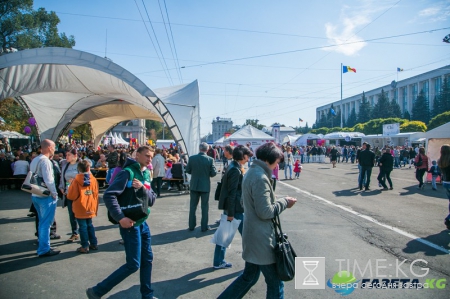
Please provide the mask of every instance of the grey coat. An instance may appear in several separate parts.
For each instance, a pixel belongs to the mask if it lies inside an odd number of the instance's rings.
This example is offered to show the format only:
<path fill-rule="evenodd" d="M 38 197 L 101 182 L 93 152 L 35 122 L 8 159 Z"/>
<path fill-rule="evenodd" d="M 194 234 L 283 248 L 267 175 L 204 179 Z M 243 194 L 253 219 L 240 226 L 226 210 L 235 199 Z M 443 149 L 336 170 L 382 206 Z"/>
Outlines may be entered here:
<path fill-rule="evenodd" d="M 190 190 L 200 192 L 210 192 L 210 177 L 214 177 L 217 173 L 214 163 L 213 159 L 201 151 L 199 154 L 191 156 L 186 167 L 185 172 L 191 174 L 190 185 Z"/>
<path fill-rule="evenodd" d="M 288 201 L 284 198 L 275 199 L 275 195 L 271 183 L 271 179 L 272 172 L 264 161 L 255 160 L 248 171 L 243 178 L 242 189 L 242 195 L 245 213 L 242 238 L 243 248 L 243 259 L 248 262 L 258 265 L 267 265 L 275 263 L 274 247 L 275 245 L 275 238 L 273 225 L 271 219 L 274 218 L 274 210 L 276 206 L 281 214 L 287 207 Z"/>

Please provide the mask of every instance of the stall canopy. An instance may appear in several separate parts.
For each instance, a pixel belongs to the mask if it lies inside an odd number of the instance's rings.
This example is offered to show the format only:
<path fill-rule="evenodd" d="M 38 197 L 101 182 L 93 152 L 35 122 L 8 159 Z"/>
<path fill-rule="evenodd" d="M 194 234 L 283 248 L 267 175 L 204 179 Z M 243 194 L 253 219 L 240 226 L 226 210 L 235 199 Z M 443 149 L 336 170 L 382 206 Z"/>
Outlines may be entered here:
<path fill-rule="evenodd" d="M 358 132 L 334 132 L 332 133 L 326 134 L 324 137 L 324 139 L 344 139 L 348 137 L 353 138 L 361 138 L 365 136 L 365 134 Z"/>
<path fill-rule="evenodd" d="M 14 131 L 0 131 L 0 138 L 20 139 L 29 139 L 29 136 L 24 135 Z"/>
<path fill-rule="evenodd" d="M 223 146 L 224 144 L 224 139 L 226 138 L 222 137 L 220 139 L 216 140 L 213 144 L 217 146 Z"/>
<path fill-rule="evenodd" d="M 41 139 L 47 138 L 54 140 L 67 133 L 69 129 L 88 122 L 92 128 L 95 144 L 99 143 L 105 132 L 122 121 L 139 118 L 161 121 L 163 119 L 169 128 L 176 142 L 189 154 L 197 152 L 200 138 L 199 121 L 199 97 L 197 81 L 187 84 L 152 91 L 138 78 L 120 66 L 107 59 L 88 53 L 66 48 L 41 48 L 20 51 L 0 56 L 0 101 L 11 96 L 37 121 L 37 129 Z"/>
<path fill-rule="evenodd" d="M 294 142 L 294 145 L 301 146 L 306 146 L 308 140 L 321 140 L 323 139 L 323 135 L 319 134 L 318 135 L 314 134 L 305 134 L 301 136 Z"/>
<path fill-rule="evenodd" d="M 254 150 L 261 145 L 265 143 L 270 142 L 275 140 L 275 138 L 254 127 L 249 125 L 243 127 L 231 135 L 225 140 L 224 139 L 224 144 L 239 145 L 245 145 L 249 142 Z"/>
<path fill-rule="evenodd" d="M 291 145 L 293 145 L 296 140 L 302 136 L 303 135 L 299 134 L 297 135 L 286 135 L 283 139 L 282 143 L 284 144 L 290 142 Z"/>
<path fill-rule="evenodd" d="M 446 144 L 450 144 L 450 122 L 447 123 L 429 131 L 425 133 L 427 141 L 427 148 L 426 153 L 430 160 L 438 160 L 440 156 L 440 149 L 442 145 Z"/>

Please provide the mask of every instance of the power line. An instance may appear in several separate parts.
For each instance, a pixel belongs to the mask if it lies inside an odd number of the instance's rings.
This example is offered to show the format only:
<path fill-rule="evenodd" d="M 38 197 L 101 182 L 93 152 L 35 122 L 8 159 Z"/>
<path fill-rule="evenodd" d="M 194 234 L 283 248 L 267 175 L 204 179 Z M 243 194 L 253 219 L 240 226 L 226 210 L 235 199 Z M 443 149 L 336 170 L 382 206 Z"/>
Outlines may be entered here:
<path fill-rule="evenodd" d="M 176 62 L 178 68 L 178 72 L 180 76 L 181 80 L 181 83 L 183 83 L 182 73 L 181 73 L 178 56 L 177 51 L 177 50 L 173 36 L 173 34 L 168 12 L 167 7 L 165 0 L 163 0 L 164 2 L 165 9 L 167 17 L 169 28 L 172 40 L 173 47 L 174 47 Z"/>
<path fill-rule="evenodd" d="M 165 69 L 162 61 L 160 57 L 157 49 L 146 24 L 146 22 L 145 22 L 140 9 L 138 5 L 136 0 L 134 0 L 135 3 L 142 20 L 142 22 L 143 22 L 148 35 L 150 39 L 157 56 L 169 82 L 170 83 L 171 81 L 173 86 L 173 82 L 171 78 L 170 73 L 167 72 L 169 71 Z"/>

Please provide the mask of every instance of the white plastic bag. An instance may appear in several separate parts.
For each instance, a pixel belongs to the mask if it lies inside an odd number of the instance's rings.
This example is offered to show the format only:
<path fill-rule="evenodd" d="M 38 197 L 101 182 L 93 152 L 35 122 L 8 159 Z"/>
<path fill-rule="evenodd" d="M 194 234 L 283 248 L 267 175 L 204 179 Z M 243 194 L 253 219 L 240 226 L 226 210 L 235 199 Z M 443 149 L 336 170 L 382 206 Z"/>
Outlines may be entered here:
<path fill-rule="evenodd" d="M 211 240 L 211 243 L 224 247 L 229 248 L 232 241 L 240 224 L 241 220 L 238 220 L 234 218 L 231 222 L 227 220 L 227 215 L 223 214 L 221 216 L 220 224 L 218 228 L 213 236 Z"/>

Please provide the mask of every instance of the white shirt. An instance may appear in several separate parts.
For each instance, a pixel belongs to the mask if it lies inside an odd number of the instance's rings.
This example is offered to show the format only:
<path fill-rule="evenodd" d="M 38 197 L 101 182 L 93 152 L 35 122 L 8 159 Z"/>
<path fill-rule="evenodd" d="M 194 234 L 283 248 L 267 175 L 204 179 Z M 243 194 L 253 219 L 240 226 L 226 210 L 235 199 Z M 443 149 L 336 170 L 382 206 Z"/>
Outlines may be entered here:
<path fill-rule="evenodd" d="M 53 165 L 51 161 L 45 156 L 41 154 L 37 157 L 33 159 L 30 165 L 30 169 L 34 174 L 37 170 L 38 162 L 42 161 L 39 167 L 38 176 L 42 177 L 47 187 L 51 193 L 51 195 L 55 198 L 57 198 L 57 193 L 54 180 L 53 171 Z M 33 196 L 38 197 L 47 197 L 45 196 L 40 196 L 33 194 Z"/>
<path fill-rule="evenodd" d="M 14 171 L 13 175 L 27 175 L 27 174 L 29 170 L 29 164 L 27 161 L 23 160 L 19 160 L 14 163 Z"/>

